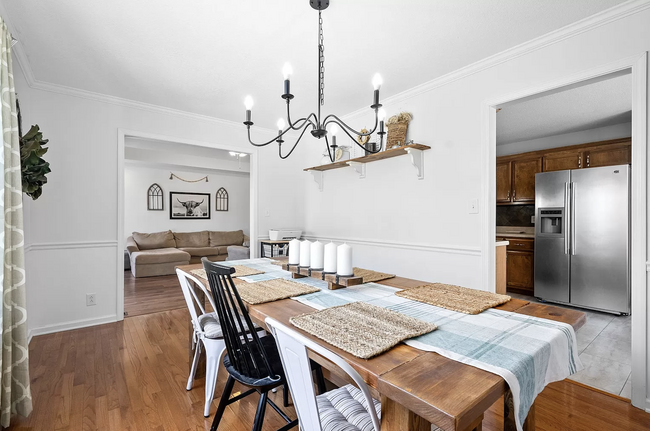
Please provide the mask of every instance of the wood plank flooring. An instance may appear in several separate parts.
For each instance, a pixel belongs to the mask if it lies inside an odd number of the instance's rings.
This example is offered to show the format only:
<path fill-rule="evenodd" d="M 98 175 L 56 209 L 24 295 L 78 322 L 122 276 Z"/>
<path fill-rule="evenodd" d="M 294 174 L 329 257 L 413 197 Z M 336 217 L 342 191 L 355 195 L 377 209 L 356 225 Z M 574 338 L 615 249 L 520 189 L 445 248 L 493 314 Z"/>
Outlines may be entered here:
<path fill-rule="evenodd" d="M 124 309 L 126 317 L 130 317 L 187 307 L 176 275 L 171 275 L 163 276 L 134 278 L 130 271 L 125 271 L 124 296 Z"/>
<path fill-rule="evenodd" d="M 192 391 L 186 391 L 188 360 L 187 354 L 189 314 L 184 308 L 128 318 L 121 322 L 34 337 L 30 345 L 30 363 L 34 409 L 29 419 L 15 418 L 9 430 L 20 431 L 88 430 L 141 431 L 145 430 L 166 431 L 208 430 L 213 417 L 203 418 L 204 379 L 196 380 Z M 546 431 L 569 430 L 573 431 L 592 430 L 650 430 L 650 416 L 626 402 L 567 381 L 552 384 L 538 397 L 536 405 L 537 430 Z M 228 407 L 219 430 L 251 430 L 258 395 L 252 395 Z M 503 429 L 503 403 L 497 401 L 485 415 L 483 430 L 495 431 Z M 283 423 L 278 414 L 269 407 L 263 431 L 277 430 Z M 212 408 L 213 415 L 225 381 L 226 373 L 222 368 Z M 274 395 L 276 402 L 281 402 L 279 393 Z M 289 415 L 295 418 L 295 412 L 288 408 Z"/>

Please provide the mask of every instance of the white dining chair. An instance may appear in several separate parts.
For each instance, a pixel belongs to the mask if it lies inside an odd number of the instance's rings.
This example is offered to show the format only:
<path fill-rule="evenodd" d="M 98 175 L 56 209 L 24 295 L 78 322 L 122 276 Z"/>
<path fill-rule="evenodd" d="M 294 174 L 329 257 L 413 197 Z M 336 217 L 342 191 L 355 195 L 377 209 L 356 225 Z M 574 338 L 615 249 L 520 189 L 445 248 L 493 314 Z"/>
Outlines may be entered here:
<path fill-rule="evenodd" d="M 380 431 L 380 421 L 381 407 L 379 402 L 373 399 L 363 378 L 341 357 L 300 334 L 296 331 L 271 318 L 266 318 L 265 322 L 275 339 L 286 375 L 301 431 L 359 430 L 364 431 Z M 344 370 L 353 380 L 358 387 L 349 384 L 317 396 L 315 395 L 311 369 L 308 354 L 308 349 L 326 358 Z"/>
<path fill-rule="evenodd" d="M 190 285 L 190 280 L 201 288 L 214 308 L 212 295 L 198 279 L 182 270 L 176 269 L 177 276 L 190 314 L 193 328 L 192 348 L 195 350 L 191 369 L 186 388 L 189 392 L 192 388 L 201 352 L 201 345 L 205 347 L 206 357 L 205 398 L 204 416 L 208 418 L 211 403 L 213 399 L 216 384 L 220 358 L 225 350 L 225 343 L 223 339 L 222 330 L 215 313 L 206 313 L 205 308 Z M 197 314 L 197 306 L 201 314 Z"/>

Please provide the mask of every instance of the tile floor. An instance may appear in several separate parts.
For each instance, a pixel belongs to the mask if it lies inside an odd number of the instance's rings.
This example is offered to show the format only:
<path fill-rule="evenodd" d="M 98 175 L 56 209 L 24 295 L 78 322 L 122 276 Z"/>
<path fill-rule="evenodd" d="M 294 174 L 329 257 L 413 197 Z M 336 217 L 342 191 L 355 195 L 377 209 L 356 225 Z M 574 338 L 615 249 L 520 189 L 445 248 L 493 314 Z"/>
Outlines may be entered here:
<path fill-rule="evenodd" d="M 580 357 L 584 366 L 583 370 L 570 377 L 571 379 L 607 392 L 627 398 L 631 398 L 631 384 L 630 380 L 631 368 L 631 323 L 630 316 L 617 316 L 601 312 L 579 309 L 587 314 L 587 323 L 576 332 Z M 511 296 L 533 302 L 540 302 L 532 297 L 509 293 Z"/>

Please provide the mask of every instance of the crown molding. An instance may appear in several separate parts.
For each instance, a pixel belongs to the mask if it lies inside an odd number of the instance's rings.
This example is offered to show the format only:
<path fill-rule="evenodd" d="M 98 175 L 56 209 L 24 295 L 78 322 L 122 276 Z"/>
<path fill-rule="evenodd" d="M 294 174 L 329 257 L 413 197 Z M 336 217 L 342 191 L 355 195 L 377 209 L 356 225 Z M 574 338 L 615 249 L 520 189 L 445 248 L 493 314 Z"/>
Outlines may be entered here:
<path fill-rule="evenodd" d="M 412 98 L 493 67 L 520 57 L 591 30 L 650 8 L 650 0 L 631 0 L 605 10 L 543 35 L 451 72 L 447 74 L 383 99 L 382 103 L 386 104 L 391 103 L 398 104 Z M 366 112 L 368 107 L 363 107 L 342 117 L 347 119 Z"/>

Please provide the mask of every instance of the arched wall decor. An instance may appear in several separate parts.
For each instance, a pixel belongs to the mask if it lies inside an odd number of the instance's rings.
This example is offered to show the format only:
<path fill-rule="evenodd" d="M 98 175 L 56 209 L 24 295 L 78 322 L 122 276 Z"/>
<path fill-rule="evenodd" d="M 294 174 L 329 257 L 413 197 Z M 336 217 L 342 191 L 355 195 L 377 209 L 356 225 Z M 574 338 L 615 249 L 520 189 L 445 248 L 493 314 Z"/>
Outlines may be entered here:
<path fill-rule="evenodd" d="M 225 188 L 221 187 L 216 193 L 216 211 L 228 211 L 229 205 L 229 197 L 228 193 Z"/>
<path fill-rule="evenodd" d="M 164 211 L 163 191 L 161 187 L 156 183 L 154 183 L 149 187 L 148 192 L 147 209 L 153 211 Z"/>

